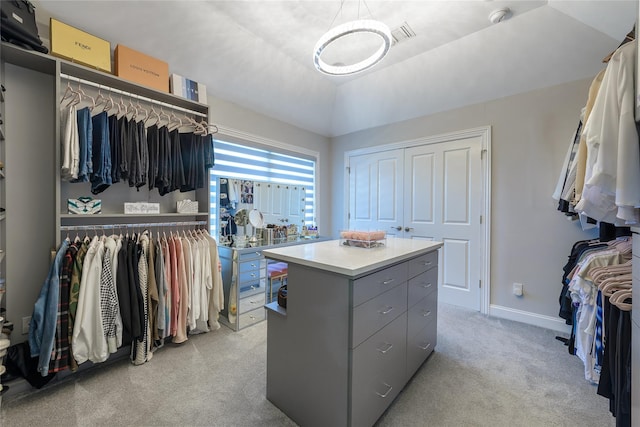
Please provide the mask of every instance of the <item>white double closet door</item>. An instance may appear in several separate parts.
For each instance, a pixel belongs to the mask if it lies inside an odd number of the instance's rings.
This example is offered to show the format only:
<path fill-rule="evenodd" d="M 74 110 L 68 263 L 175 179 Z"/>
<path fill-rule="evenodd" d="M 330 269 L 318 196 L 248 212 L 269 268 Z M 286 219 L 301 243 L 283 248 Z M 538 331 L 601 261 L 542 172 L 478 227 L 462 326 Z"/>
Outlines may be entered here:
<path fill-rule="evenodd" d="M 380 152 L 349 156 L 348 160 L 349 182 L 349 228 L 363 230 L 384 230 L 390 236 L 415 239 L 436 240 L 444 243 L 439 262 L 439 299 L 444 302 L 479 310 L 481 301 L 480 285 L 483 257 L 481 244 L 483 227 L 481 215 L 483 206 L 483 165 L 482 160 L 483 136 L 475 136 Z"/>

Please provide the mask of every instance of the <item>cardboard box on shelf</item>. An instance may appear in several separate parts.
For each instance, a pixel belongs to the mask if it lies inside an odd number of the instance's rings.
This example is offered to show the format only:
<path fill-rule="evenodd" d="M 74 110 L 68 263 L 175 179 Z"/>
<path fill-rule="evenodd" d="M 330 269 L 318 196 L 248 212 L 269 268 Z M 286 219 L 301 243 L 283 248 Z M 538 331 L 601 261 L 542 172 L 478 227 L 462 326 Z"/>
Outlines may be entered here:
<path fill-rule="evenodd" d="M 109 42 L 54 19 L 50 18 L 50 30 L 51 54 L 71 61 L 77 63 L 111 73 L 111 50 Z"/>
<path fill-rule="evenodd" d="M 170 83 L 170 89 L 171 93 L 193 101 L 206 104 L 207 102 L 206 85 L 186 78 L 177 74 L 171 74 Z"/>
<path fill-rule="evenodd" d="M 169 82 L 168 63 L 122 45 L 117 45 L 115 49 L 115 74 L 120 77 L 164 92 L 169 92 Z"/>

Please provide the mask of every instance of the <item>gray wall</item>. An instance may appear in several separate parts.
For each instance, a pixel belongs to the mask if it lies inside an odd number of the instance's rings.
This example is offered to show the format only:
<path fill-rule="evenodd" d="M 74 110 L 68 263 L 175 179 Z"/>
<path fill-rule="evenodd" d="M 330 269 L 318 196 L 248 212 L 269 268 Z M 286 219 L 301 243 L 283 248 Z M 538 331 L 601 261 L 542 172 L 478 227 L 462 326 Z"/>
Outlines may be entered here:
<path fill-rule="evenodd" d="M 5 196 L 2 206 L 6 208 L 6 220 L 3 247 L 7 249 L 4 264 L 6 271 L 6 297 L 7 319 L 14 322 L 14 331 L 11 336 L 12 344 L 26 340 L 28 336 L 22 333 L 22 318 L 31 316 L 36 299 L 47 276 L 51 260 L 51 250 L 55 250 L 55 144 L 53 139 L 54 131 L 54 77 L 5 63 L 4 83 L 5 87 L 6 140 L 2 142 L 4 146 L 6 179 L 4 180 Z"/>
<path fill-rule="evenodd" d="M 261 139 L 267 144 L 272 141 L 319 152 L 317 172 L 316 193 L 316 217 L 320 233 L 327 236 L 331 229 L 331 206 L 333 198 L 331 194 L 331 178 L 332 170 L 330 164 L 330 142 L 329 138 L 299 128 L 252 111 L 233 103 L 211 97 L 207 99 L 210 107 L 210 123 L 220 126 L 256 136 Z"/>
<path fill-rule="evenodd" d="M 492 129 L 491 288 L 490 313 L 531 323 L 562 328 L 562 323 L 558 317 L 558 298 L 561 287 L 562 268 L 574 241 L 595 235 L 582 231 L 578 224 L 569 222 L 556 208 L 556 202 L 551 198 L 568 145 L 578 123 L 581 109 L 586 101 L 590 79 L 587 79 L 467 107 L 334 138 L 332 142 L 332 167 L 333 187 L 344 193 L 344 156 L 346 151 L 489 125 Z M 344 197 L 334 197 L 331 209 L 333 235 L 344 226 Z M 524 283 L 525 296 L 518 298 L 512 294 L 512 282 Z"/>

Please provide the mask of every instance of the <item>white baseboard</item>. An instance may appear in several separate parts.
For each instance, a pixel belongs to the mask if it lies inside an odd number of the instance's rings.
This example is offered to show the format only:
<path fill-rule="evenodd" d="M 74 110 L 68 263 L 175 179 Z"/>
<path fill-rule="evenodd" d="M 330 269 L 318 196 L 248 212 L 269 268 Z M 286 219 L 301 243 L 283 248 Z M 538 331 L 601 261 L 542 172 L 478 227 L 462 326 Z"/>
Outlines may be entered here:
<path fill-rule="evenodd" d="M 492 316 L 520 322 L 553 330 L 569 334 L 571 330 L 571 326 L 566 324 L 564 320 L 558 317 L 553 317 L 515 309 L 507 307 L 492 304 L 489 308 L 489 315 Z"/>

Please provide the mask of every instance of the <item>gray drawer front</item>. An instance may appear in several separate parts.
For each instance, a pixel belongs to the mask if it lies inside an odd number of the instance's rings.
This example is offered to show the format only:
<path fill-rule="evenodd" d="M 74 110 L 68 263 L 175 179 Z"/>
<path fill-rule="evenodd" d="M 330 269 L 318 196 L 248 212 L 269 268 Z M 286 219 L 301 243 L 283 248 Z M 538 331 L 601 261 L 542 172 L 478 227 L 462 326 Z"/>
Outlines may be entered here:
<path fill-rule="evenodd" d="M 262 270 L 261 269 L 257 269 L 257 270 L 242 272 L 239 274 L 239 281 L 241 288 L 243 283 L 258 281 L 262 278 L 264 278 L 266 273 Z"/>
<path fill-rule="evenodd" d="M 240 314 L 245 313 L 264 306 L 265 302 L 265 294 L 266 293 L 262 292 L 245 298 L 241 298 L 238 306 L 238 313 Z"/>
<path fill-rule="evenodd" d="M 438 252 L 437 250 L 415 258 L 408 261 L 408 278 L 412 278 L 432 268 L 437 267 L 438 261 Z"/>
<path fill-rule="evenodd" d="M 406 314 L 403 314 L 367 340 L 353 352 L 351 426 L 371 426 L 378 419 L 404 386 L 406 370 Z"/>
<path fill-rule="evenodd" d="M 408 281 L 408 306 L 410 307 L 431 293 L 437 291 L 438 270 L 436 267 L 422 273 Z"/>
<path fill-rule="evenodd" d="M 354 307 L 359 305 L 400 284 L 407 280 L 407 267 L 406 263 L 402 263 L 361 278 L 354 281 L 353 288 L 353 303 Z"/>
<path fill-rule="evenodd" d="M 407 373 L 406 380 L 408 381 L 431 353 L 434 349 L 437 339 L 437 319 L 435 318 L 430 322 L 420 331 L 416 334 L 408 337 L 407 346 Z"/>
<path fill-rule="evenodd" d="M 432 292 L 408 310 L 408 336 L 412 336 L 421 330 L 430 322 L 437 317 L 437 292 Z"/>
<path fill-rule="evenodd" d="M 241 273 L 258 270 L 265 267 L 266 265 L 266 260 L 257 258 L 259 259 L 255 259 L 241 262 L 239 265 L 240 274 Z"/>
<path fill-rule="evenodd" d="M 243 328 L 259 322 L 265 319 L 266 317 L 265 309 L 262 307 L 249 312 L 240 314 L 238 321 L 238 329 L 243 329 Z"/>
<path fill-rule="evenodd" d="M 262 252 L 260 251 L 252 251 L 250 252 L 238 254 L 238 261 L 240 262 L 244 262 L 248 260 L 257 259 L 263 258 L 262 257 Z"/>
<path fill-rule="evenodd" d="M 266 281 L 263 277 L 262 279 L 250 281 L 251 282 L 240 283 L 238 291 L 238 298 L 242 299 L 255 294 L 262 293 L 266 293 Z"/>
<path fill-rule="evenodd" d="M 353 327 L 352 348 L 356 347 L 366 339 L 378 331 L 397 317 L 406 312 L 407 306 L 407 288 L 406 283 L 400 285 L 353 309 Z"/>

